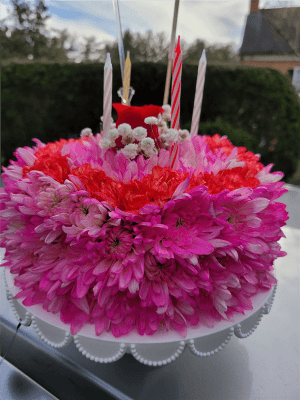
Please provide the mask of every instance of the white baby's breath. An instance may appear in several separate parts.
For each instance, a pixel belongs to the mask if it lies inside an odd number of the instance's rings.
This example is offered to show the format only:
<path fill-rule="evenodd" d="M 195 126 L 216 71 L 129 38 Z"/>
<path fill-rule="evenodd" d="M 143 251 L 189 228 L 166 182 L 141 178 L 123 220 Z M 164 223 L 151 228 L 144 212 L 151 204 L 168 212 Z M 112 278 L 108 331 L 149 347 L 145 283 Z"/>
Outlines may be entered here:
<path fill-rule="evenodd" d="M 173 129 L 169 129 L 167 133 L 166 134 L 167 143 L 170 145 L 170 144 L 174 144 L 178 140 L 179 132 L 177 130 Z"/>
<path fill-rule="evenodd" d="M 146 137 L 148 138 L 144 138 L 141 142 L 141 149 L 145 151 L 149 150 L 154 148 L 155 146 L 154 140 L 152 138 Z"/>
<path fill-rule="evenodd" d="M 120 135 L 119 131 L 117 130 L 119 129 L 114 129 L 116 128 L 109 130 L 108 133 L 108 138 L 112 140 L 116 140 Z"/>
<path fill-rule="evenodd" d="M 157 152 L 155 148 L 152 149 L 144 150 L 144 156 L 149 157 L 150 157 Z"/>
<path fill-rule="evenodd" d="M 137 155 L 138 149 L 138 145 L 132 143 L 127 145 L 122 149 L 120 150 L 125 156 L 128 159 L 134 159 Z"/>
<path fill-rule="evenodd" d="M 120 135 L 126 135 L 132 132 L 131 126 L 129 124 L 123 123 L 124 124 L 120 124 L 117 129 L 118 129 Z"/>
<path fill-rule="evenodd" d="M 100 142 L 100 148 L 103 149 L 107 149 L 111 147 L 112 145 L 111 140 L 107 139 L 102 139 Z"/>
<path fill-rule="evenodd" d="M 166 122 L 162 120 L 159 120 L 158 125 L 159 129 L 162 134 L 167 132 L 168 128 Z"/>
<path fill-rule="evenodd" d="M 162 108 L 164 109 L 165 113 L 171 113 L 171 106 L 167 104 L 165 105 L 163 105 Z"/>
<path fill-rule="evenodd" d="M 162 116 L 162 120 L 166 121 L 170 121 L 171 119 L 171 109 L 170 105 L 163 105 L 162 107 L 164 110 L 164 112 Z"/>
<path fill-rule="evenodd" d="M 88 137 L 92 135 L 92 130 L 89 128 L 85 128 L 81 131 L 80 136 L 81 138 Z"/>
<path fill-rule="evenodd" d="M 163 145 L 166 145 L 167 143 L 167 138 L 166 134 L 161 134 L 159 137 L 160 140 Z"/>
<path fill-rule="evenodd" d="M 127 133 L 124 133 L 122 139 L 122 144 L 127 145 L 134 142 L 135 139 L 133 133 L 131 132 Z"/>
<path fill-rule="evenodd" d="M 186 140 L 190 138 L 190 136 L 189 131 L 185 129 L 186 130 L 179 130 L 179 140 L 180 142 L 184 142 Z"/>
<path fill-rule="evenodd" d="M 147 137 L 147 130 L 143 127 L 135 127 L 137 128 L 133 129 L 133 134 L 134 138 L 138 141 L 140 141 L 145 138 Z"/>
<path fill-rule="evenodd" d="M 147 124 L 152 125 L 156 125 L 158 123 L 158 119 L 155 117 L 148 117 L 146 118 L 145 118 L 144 122 Z"/>

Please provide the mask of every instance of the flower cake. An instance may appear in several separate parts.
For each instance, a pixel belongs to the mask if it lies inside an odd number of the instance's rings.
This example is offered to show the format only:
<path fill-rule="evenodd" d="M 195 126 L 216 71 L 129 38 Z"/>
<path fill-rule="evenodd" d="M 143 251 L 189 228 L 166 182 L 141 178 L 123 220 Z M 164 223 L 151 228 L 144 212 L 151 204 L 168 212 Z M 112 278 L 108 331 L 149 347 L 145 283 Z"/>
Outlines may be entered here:
<path fill-rule="evenodd" d="M 152 335 L 156 332 L 175 330 L 185 337 L 188 328 L 204 325 L 211 328 L 222 319 L 233 321 L 236 315 L 252 309 L 251 297 L 260 292 L 269 290 L 276 282 L 273 272 L 274 259 L 285 255 L 277 241 L 284 235 L 281 229 L 288 217 L 284 204 L 275 201 L 286 191 L 280 181 L 284 173 L 271 172 L 272 164 L 265 166 L 259 162 L 259 157 L 243 147 L 235 147 L 228 139 L 217 134 L 211 137 L 197 135 L 192 137 L 188 131 L 169 129 L 170 106 L 155 106 L 133 107 L 114 104 L 119 117 L 105 137 L 101 132 L 95 135 L 87 128 L 81 132 L 80 138 L 45 144 L 34 138 L 35 147 L 18 148 L 14 154 L 17 160 L 11 162 L 1 175 L 6 187 L 1 189 L 1 225 L 0 246 L 6 248 L 5 265 L 15 277 L 14 282 L 19 291 L 15 298 L 22 299 L 24 306 L 39 304 L 50 313 L 59 313 L 61 321 L 70 325 L 71 334 L 77 334 L 85 324 L 94 324 L 95 336 L 107 331 L 117 338 L 136 330 L 139 335 Z"/>

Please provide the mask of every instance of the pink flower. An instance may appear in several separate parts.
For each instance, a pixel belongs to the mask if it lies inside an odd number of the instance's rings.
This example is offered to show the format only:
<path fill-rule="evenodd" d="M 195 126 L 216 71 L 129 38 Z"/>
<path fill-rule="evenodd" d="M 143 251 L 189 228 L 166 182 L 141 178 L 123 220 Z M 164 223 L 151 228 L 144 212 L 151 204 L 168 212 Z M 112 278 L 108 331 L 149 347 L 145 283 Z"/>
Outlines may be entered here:
<path fill-rule="evenodd" d="M 45 145 L 35 139 L 38 146 L 16 150 L 17 160 L 4 170 L 3 176 L 6 187 L 0 190 L 0 246 L 6 248 L 5 263 L 16 276 L 15 284 L 20 290 L 15 298 L 23 298 L 23 305 L 41 304 L 48 312 L 59 313 L 62 321 L 71 324 L 71 333 L 75 334 L 87 323 L 94 324 L 96 336 L 109 330 L 116 338 L 135 330 L 141 335 L 152 335 L 158 331 L 177 330 L 184 337 L 189 327 L 203 325 L 210 327 L 222 319 L 234 320 L 234 315 L 253 308 L 251 299 L 254 294 L 270 289 L 276 282 L 273 272 L 274 259 L 285 255 L 277 241 L 284 235 L 281 229 L 288 217 L 284 204 L 274 201 L 286 191 L 279 180 L 282 173 L 270 173 L 272 165 L 263 168 L 254 154 L 233 147 L 227 139 L 217 137 L 210 139 L 199 136 L 179 144 L 178 157 L 175 171 L 170 168 L 170 152 L 164 149 L 148 158 L 137 156 L 135 160 L 128 160 L 123 154 L 99 148 L 103 136 L 99 134 L 83 139 L 57 142 Z M 51 170 L 51 153 L 64 158 L 68 165 L 60 182 L 41 171 L 31 170 L 45 157 Z M 133 209 L 135 213 L 121 210 L 108 202 L 123 196 L 118 204 L 126 199 L 136 205 L 141 195 L 142 182 L 149 182 L 149 205 L 142 201 Z M 237 185 L 239 170 L 256 182 L 254 186 L 229 191 L 222 177 L 227 176 Z M 154 203 L 152 190 L 153 186 L 167 194 L 162 206 Z M 209 183 L 219 186 L 214 195 L 197 179 L 209 173 Z M 176 180 L 171 191 L 160 171 L 165 170 L 171 175 L 184 177 Z"/>
<path fill-rule="evenodd" d="M 118 227 L 114 227 L 106 233 L 105 249 L 106 251 L 112 259 L 124 259 L 129 251 L 131 250 L 133 242 L 133 238 L 131 233 L 127 230 L 121 227 L 117 226 Z"/>
<path fill-rule="evenodd" d="M 75 243 L 80 237 L 86 233 L 91 237 L 96 237 L 100 235 L 102 227 L 108 217 L 108 211 L 112 208 L 108 203 L 102 202 L 102 203 L 95 199 L 89 197 L 89 194 L 85 191 L 78 191 L 77 193 L 73 193 L 70 197 L 71 203 L 70 209 L 71 213 L 68 217 L 68 221 L 64 221 L 63 231 L 67 234 L 67 241 L 71 241 L 71 243 Z"/>

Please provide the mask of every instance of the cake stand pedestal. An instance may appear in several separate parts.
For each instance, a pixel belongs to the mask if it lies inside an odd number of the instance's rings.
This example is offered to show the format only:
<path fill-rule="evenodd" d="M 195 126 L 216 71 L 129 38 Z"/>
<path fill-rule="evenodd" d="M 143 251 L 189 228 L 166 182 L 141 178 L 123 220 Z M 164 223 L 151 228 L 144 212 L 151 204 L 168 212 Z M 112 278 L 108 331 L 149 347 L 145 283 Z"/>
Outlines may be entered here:
<path fill-rule="evenodd" d="M 153 366 L 163 366 L 177 359 L 186 347 L 196 356 L 207 357 L 217 353 L 224 348 L 234 334 L 240 339 L 246 338 L 252 334 L 265 314 L 270 312 L 275 295 L 277 285 L 265 292 L 258 293 L 251 298 L 253 306 L 253 310 L 246 310 L 244 314 L 236 314 L 235 322 L 223 320 L 216 323 L 214 328 L 208 328 L 203 326 L 196 328 L 188 328 L 186 337 L 183 339 L 177 331 L 157 332 L 151 336 L 141 336 L 134 330 L 127 335 L 117 339 L 109 332 L 104 332 L 99 336 L 95 336 L 94 325 L 87 325 L 82 328 L 79 334 L 73 336 L 70 332 L 70 325 L 62 323 L 58 314 L 52 314 L 44 310 L 40 304 L 26 307 L 22 304 L 21 300 L 12 298 L 20 291 L 14 284 L 14 275 L 6 268 L 5 272 L 7 297 L 18 321 L 25 326 L 33 325 L 39 337 L 47 343 L 57 349 L 65 347 L 73 340 L 78 350 L 83 355 L 95 362 L 106 363 L 114 362 L 121 358 L 125 353 L 131 353 L 135 359 L 146 365 Z"/>

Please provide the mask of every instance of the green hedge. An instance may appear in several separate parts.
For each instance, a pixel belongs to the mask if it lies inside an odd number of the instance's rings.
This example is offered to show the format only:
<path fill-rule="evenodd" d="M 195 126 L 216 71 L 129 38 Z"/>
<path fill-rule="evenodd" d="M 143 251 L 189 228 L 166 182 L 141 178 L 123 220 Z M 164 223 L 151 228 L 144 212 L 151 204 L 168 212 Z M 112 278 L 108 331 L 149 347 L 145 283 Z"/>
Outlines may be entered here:
<path fill-rule="evenodd" d="M 255 138 L 246 132 L 242 129 L 236 128 L 229 123 L 228 122 L 219 120 L 214 122 L 208 122 L 200 123 L 199 132 L 201 135 L 205 135 L 212 136 L 217 133 L 221 135 L 221 136 L 226 135 L 231 142 L 236 146 L 241 147 L 246 147 L 247 149 L 251 149 L 255 148 L 256 143 Z"/>
<path fill-rule="evenodd" d="M 13 64 L 2 68 L 2 162 L 6 166 L 16 147 L 32 146 L 31 139 L 36 137 L 45 142 L 78 135 L 83 128 L 90 127 L 94 133 L 99 132 L 99 119 L 103 112 L 103 64 L 92 63 L 88 64 Z M 275 163 L 275 170 L 285 171 L 286 179 L 292 175 L 296 168 L 297 161 L 300 157 L 300 106 L 299 99 L 289 78 L 274 70 L 261 68 L 208 66 L 206 76 L 201 117 L 201 123 L 222 122 L 224 128 L 234 127 L 235 132 L 243 132 L 243 139 L 239 138 L 240 134 L 236 133 L 232 140 L 235 145 L 244 145 L 254 152 L 262 155 L 261 161 L 266 164 Z M 167 66 L 159 64 L 140 63 L 132 65 L 132 79 L 131 84 L 135 90 L 132 105 L 154 104 L 162 105 Z M 181 127 L 189 129 L 192 114 L 197 73 L 197 66 L 183 64 L 181 106 Z M 113 65 L 113 102 L 120 101 L 116 91 L 122 86 L 119 65 Z M 273 140 L 277 141 L 276 145 L 270 149 Z M 221 129 L 219 125 L 215 125 L 215 129 Z M 263 147 L 258 146 L 265 142 Z M 112 116 L 116 118 L 115 111 Z"/>

